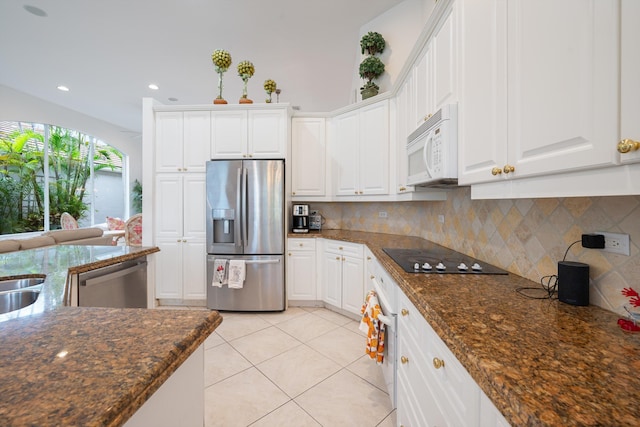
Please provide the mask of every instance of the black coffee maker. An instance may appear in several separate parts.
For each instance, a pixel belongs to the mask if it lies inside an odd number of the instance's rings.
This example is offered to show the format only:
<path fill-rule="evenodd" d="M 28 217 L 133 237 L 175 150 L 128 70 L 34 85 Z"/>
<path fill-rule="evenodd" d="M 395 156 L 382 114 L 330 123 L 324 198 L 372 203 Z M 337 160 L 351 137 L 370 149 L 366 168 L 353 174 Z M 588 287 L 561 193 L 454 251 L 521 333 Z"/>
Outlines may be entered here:
<path fill-rule="evenodd" d="M 292 208 L 292 231 L 295 233 L 309 233 L 309 205 L 303 204 L 294 204 Z"/>

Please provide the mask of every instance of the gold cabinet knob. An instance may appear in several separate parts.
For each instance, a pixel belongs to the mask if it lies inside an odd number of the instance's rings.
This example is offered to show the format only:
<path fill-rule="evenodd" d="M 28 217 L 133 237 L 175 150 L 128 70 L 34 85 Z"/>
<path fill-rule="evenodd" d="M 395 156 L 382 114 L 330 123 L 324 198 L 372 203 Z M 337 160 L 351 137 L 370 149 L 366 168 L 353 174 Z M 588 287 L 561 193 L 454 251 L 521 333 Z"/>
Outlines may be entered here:
<path fill-rule="evenodd" d="M 437 369 L 443 368 L 445 365 L 445 364 L 444 360 L 434 357 L 433 360 L 433 366 Z"/>
<path fill-rule="evenodd" d="M 404 307 L 401 311 L 402 316 L 407 316 L 409 313 L 410 312 L 406 309 Z"/>
<path fill-rule="evenodd" d="M 338 249 L 340 250 L 343 250 L 343 247 L 341 246 L 340 245 Z"/>
<path fill-rule="evenodd" d="M 288 255 L 289 256 L 293 255 L 289 252 Z"/>
<path fill-rule="evenodd" d="M 340 260 L 340 257 L 337 257 L 334 259 L 339 260 Z"/>
<path fill-rule="evenodd" d="M 432 114 L 428 114 L 424 117 L 424 121 L 426 121 L 432 117 Z"/>
<path fill-rule="evenodd" d="M 491 171 L 492 175 L 496 176 L 501 174 L 502 173 L 502 169 L 497 167 L 494 167 Z"/>
<path fill-rule="evenodd" d="M 408 190 L 405 188 L 407 187 L 402 186 L 399 188 L 400 193 L 401 192 Z"/>
<path fill-rule="evenodd" d="M 367 256 L 367 260 L 371 260 L 371 257 L 369 256 Z"/>
<path fill-rule="evenodd" d="M 357 196 L 358 192 L 357 190 L 353 192 L 355 193 L 353 194 L 356 194 Z"/>
<path fill-rule="evenodd" d="M 511 165 L 505 165 L 503 169 L 504 173 L 507 174 L 515 171 L 515 167 Z"/>
<path fill-rule="evenodd" d="M 409 360 L 406 356 L 402 356 L 401 359 L 401 363 L 403 364 L 407 364 Z"/>
<path fill-rule="evenodd" d="M 342 261 L 345 261 L 347 259 L 344 257 L 342 257 Z"/>
<path fill-rule="evenodd" d="M 640 149 L 640 142 L 629 139 L 623 139 L 618 143 L 617 147 L 617 151 L 622 154 L 638 150 Z"/>
<path fill-rule="evenodd" d="M 299 243 L 299 246 L 301 247 L 305 246 L 301 243 Z"/>
<path fill-rule="evenodd" d="M 188 169 L 187 168 L 183 168 L 183 170 L 185 173 Z"/>
<path fill-rule="evenodd" d="M 292 195 L 295 195 L 297 193 L 293 192 L 292 191 Z"/>
<path fill-rule="evenodd" d="M 375 277 L 374 275 L 370 275 L 370 279 L 372 280 L 376 278 Z"/>

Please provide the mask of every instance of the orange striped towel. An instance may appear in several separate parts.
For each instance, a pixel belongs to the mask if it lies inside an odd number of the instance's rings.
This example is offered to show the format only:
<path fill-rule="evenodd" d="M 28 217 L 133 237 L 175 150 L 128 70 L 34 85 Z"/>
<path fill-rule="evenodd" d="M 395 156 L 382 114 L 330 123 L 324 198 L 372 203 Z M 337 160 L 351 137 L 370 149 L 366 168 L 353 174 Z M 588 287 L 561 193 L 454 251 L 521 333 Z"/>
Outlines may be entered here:
<path fill-rule="evenodd" d="M 375 359 L 377 364 L 382 364 L 384 357 L 384 344 L 385 324 L 378 320 L 378 315 L 382 313 L 375 291 L 370 291 L 367 295 L 361 310 L 362 316 L 359 329 L 367 334 L 367 340 L 365 353 L 369 355 L 371 359 Z"/>

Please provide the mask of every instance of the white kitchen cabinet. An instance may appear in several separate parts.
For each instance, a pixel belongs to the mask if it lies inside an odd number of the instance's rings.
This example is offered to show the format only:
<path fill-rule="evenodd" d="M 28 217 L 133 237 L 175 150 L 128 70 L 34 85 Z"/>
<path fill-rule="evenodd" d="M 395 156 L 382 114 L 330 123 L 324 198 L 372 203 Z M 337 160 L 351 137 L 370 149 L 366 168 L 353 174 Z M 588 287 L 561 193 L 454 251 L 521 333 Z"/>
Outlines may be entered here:
<path fill-rule="evenodd" d="M 205 162 L 210 159 L 211 128 L 209 111 L 188 111 L 186 112 L 157 112 L 156 117 L 155 164 L 157 173 L 170 172 L 205 172 Z"/>
<path fill-rule="evenodd" d="M 480 413 L 480 388 L 420 313 L 404 294 L 399 294 L 398 338 L 399 362 L 398 367 L 398 424 L 406 426 L 440 425 L 459 426 L 478 426 Z"/>
<path fill-rule="evenodd" d="M 620 14 L 617 0 L 572 0 L 558 3 L 551 0 L 535 1 L 461 0 L 462 23 L 460 29 L 464 49 L 461 69 L 462 77 L 459 154 L 460 158 L 459 180 L 461 184 L 467 184 L 552 174 L 613 165 L 619 160 L 614 147 L 618 139 L 619 82 Z"/>
<path fill-rule="evenodd" d="M 222 111 L 212 111 L 211 116 L 211 154 L 213 159 L 264 158 L 286 158 L 288 137 L 287 122 L 287 110 L 283 108 L 262 110 L 256 109 L 249 109 Z"/>
<path fill-rule="evenodd" d="M 480 426 L 485 427 L 510 427 L 511 425 L 500 412 L 495 406 L 485 393 L 481 391 L 480 394 Z"/>
<path fill-rule="evenodd" d="M 436 26 L 433 35 L 428 42 L 413 69 L 413 77 L 415 95 L 413 99 L 414 105 L 412 111 L 414 120 L 409 134 L 413 131 L 445 104 L 457 102 L 458 67 L 457 58 L 457 18 L 455 3 L 449 6 Z"/>
<path fill-rule="evenodd" d="M 334 136 L 330 142 L 330 147 L 329 151 L 332 163 L 331 172 L 334 183 L 334 195 L 339 196 L 381 195 L 389 193 L 389 107 L 387 99 L 337 116 L 333 120 Z"/>
<path fill-rule="evenodd" d="M 359 316 L 364 299 L 364 274 L 363 245 L 340 241 L 324 240 L 322 283 L 323 290 L 322 295 L 325 302 Z"/>
<path fill-rule="evenodd" d="M 287 299 L 291 301 L 315 301 L 319 300 L 317 293 L 317 272 L 316 239 L 312 238 L 289 238 L 287 242 L 288 251 L 287 264 Z"/>
<path fill-rule="evenodd" d="M 640 78 L 638 78 L 638 70 L 640 70 L 640 49 L 638 49 L 638 40 L 640 40 L 640 28 L 637 24 L 640 14 L 640 2 L 633 0 L 621 0 L 621 75 L 620 94 L 621 98 L 620 119 L 620 132 L 619 139 L 629 139 L 634 142 L 640 142 L 640 106 Z M 621 163 L 625 164 L 630 163 L 640 162 L 640 145 L 635 145 L 632 151 L 620 154 Z"/>
<path fill-rule="evenodd" d="M 292 156 L 291 160 L 292 178 L 292 196 L 325 196 L 326 192 L 326 120 L 322 118 L 292 118 Z"/>
<path fill-rule="evenodd" d="M 182 174 L 160 174 L 156 177 L 155 220 L 154 233 L 155 241 L 160 250 L 156 264 L 156 298 L 165 299 L 206 299 L 206 275 L 205 214 L 206 188 L 204 174 Z"/>

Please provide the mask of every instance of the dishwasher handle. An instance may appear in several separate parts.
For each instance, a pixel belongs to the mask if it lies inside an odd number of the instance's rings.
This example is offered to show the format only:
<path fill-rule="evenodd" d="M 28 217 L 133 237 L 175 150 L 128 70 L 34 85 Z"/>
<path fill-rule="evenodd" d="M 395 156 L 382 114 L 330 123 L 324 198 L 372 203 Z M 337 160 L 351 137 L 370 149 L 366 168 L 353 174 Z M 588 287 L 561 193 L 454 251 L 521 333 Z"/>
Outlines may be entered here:
<path fill-rule="evenodd" d="M 122 276 L 128 275 L 138 270 L 147 268 L 147 260 L 128 268 L 121 270 L 117 270 L 111 273 L 94 278 L 85 280 L 80 283 L 80 286 L 91 286 L 98 285 L 106 281 L 109 281 Z"/>

